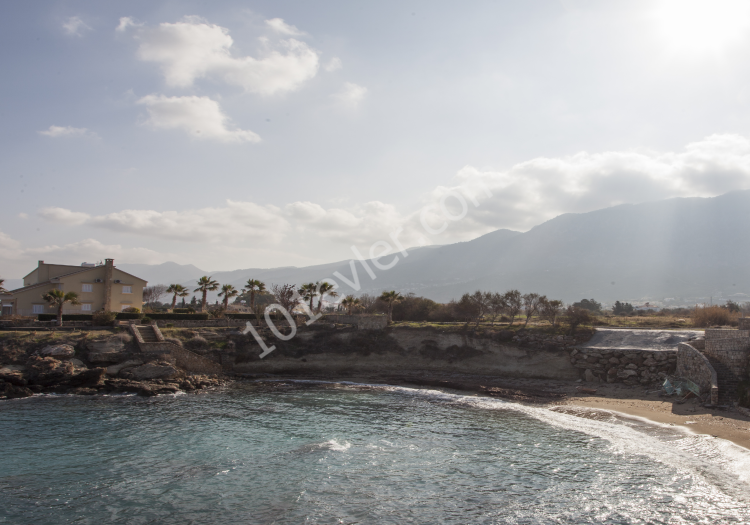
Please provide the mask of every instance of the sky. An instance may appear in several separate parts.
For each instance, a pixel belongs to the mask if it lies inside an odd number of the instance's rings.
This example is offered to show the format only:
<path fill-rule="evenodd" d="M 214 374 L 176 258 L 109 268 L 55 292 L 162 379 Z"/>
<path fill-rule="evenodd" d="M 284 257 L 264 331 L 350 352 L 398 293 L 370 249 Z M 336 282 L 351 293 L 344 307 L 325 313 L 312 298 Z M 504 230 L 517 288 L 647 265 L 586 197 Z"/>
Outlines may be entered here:
<path fill-rule="evenodd" d="M 730 0 L 608 1 L 571 0 L 482 2 L 364 2 L 163 1 L 99 2 L 43 1 L 3 3 L 0 9 L 0 168 L 3 198 L 0 205 L 0 278 L 19 278 L 35 268 L 37 260 L 75 265 L 114 257 L 116 263 L 189 263 L 209 271 L 310 265 L 352 258 L 354 250 L 368 257 L 411 246 L 466 241 L 502 227 L 523 232 L 557 215 L 676 197 L 707 197 L 750 187 L 750 2 Z"/>

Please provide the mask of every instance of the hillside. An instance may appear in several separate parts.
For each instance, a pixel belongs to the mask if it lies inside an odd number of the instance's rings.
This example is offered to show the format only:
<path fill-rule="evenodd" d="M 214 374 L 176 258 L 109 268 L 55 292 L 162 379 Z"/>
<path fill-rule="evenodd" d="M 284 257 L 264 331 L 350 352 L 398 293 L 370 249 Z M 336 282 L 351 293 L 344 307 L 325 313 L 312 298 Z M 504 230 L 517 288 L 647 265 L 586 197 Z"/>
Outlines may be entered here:
<path fill-rule="evenodd" d="M 631 301 L 670 298 L 687 303 L 713 297 L 714 302 L 730 299 L 750 300 L 750 245 L 750 191 L 739 191 L 712 198 L 673 199 L 635 205 L 622 205 L 586 213 L 561 215 L 523 233 L 506 230 L 498 230 L 468 242 L 414 249 L 393 268 L 387 271 L 376 271 L 376 280 L 371 280 L 359 262 L 357 268 L 362 287 L 359 293 L 378 293 L 385 289 L 414 292 L 443 302 L 477 288 L 500 291 L 512 288 L 538 292 L 568 301 L 591 297 L 601 301 L 627 300 Z M 301 283 L 331 277 L 337 271 L 352 280 L 349 260 L 302 268 L 249 269 L 209 273 L 195 267 L 166 263 L 162 265 L 118 265 L 153 282 L 180 282 L 191 284 L 200 275 L 209 274 L 220 282 L 240 286 L 250 277 L 270 283 Z M 345 293 L 352 291 L 337 278 Z"/>

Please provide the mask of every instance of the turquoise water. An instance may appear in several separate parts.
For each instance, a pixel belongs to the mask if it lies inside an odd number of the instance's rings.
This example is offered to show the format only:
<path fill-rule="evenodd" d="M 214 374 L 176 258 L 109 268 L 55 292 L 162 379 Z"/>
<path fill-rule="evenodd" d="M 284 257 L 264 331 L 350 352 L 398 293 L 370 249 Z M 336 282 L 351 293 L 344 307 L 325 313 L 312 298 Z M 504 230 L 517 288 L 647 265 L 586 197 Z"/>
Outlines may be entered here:
<path fill-rule="evenodd" d="M 604 415 L 596 420 L 490 399 L 395 387 L 281 382 L 240 384 L 216 393 L 149 398 L 126 396 L 43 396 L 0 403 L 0 429 L 3 441 L 0 480 L 0 523 L 252 524 L 257 523 L 546 523 L 748 523 L 748 452 L 724 441 Z"/>

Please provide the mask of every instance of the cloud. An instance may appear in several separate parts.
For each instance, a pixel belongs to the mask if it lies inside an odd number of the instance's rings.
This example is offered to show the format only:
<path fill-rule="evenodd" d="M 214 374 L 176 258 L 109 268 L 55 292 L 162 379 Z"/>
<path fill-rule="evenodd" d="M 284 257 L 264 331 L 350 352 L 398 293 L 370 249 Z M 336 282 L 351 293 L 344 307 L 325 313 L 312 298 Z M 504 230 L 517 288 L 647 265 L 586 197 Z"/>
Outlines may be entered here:
<path fill-rule="evenodd" d="M 261 140 L 257 134 L 249 130 L 235 129 L 229 129 L 230 119 L 222 111 L 218 103 L 207 97 L 190 96 L 178 97 L 168 97 L 164 95 L 149 95 L 140 99 L 137 103 L 146 106 L 150 118 L 145 123 L 155 128 L 168 129 L 182 129 L 192 137 L 199 139 L 209 139 L 232 143 L 251 142 L 257 142 Z"/>
<path fill-rule="evenodd" d="M 332 96 L 343 104 L 352 107 L 357 106 L 365 97 L 368 91 L 365 87 L 350 82 L 346 82 L 341 90 Z"/>
<path fill-rule="evenodd" d="M 269 20 L 265 20 L 265 23 L 270 27 L 277 32 L 285 35 L 294 36 L 301 36 L 306 34 L 298 29 L 292 25 L 285 23 L 283 19 L 279 18 L 274 18 Z"/>
<path fill-rule="evenodd" d="M 232 56 L 233 39 L 229 36 L 229 30 L 196 17 L 187 17 L 181 21 L 174 23 L 163 23 L 156 27 L 141 28 L 135 36 L 141 42 L 137 53 L 140 60 L 160 63 L 167 85 L 174 87 L 189 87 L 198 79 L 213 75 L 230 84 L 240 86 L 248 92 L 264 95 L 270 95 L 296 90 L 305 82 L 315 76 L 319 67 L 318 54 L 304 43 L 294 39 L 282 40 L 275 49 L 267 40 L 260 40 L 264 45 L 262 58 Z"/>
<path fill-rule="evenodd" d="M 47 207 L 39 210 L 37 214 L 39 217 L 47 221 L 67 225 L 79 225 L 85 223 L 90 217 L 88 214 L 80 212 L 74 212 L 67 209 L 56 207 Z"/>
<path fill-rule="evenodd" d="M 39 134 L 54 138 L 65 137 L 93 137 L 97 136 L 95 132 L 91 132 L 86 128 L 78 128 L 67 126 L 58 126 L 52 125 L 46 130 L 38 132 Z"/>
<path fill-rule="evenodd" d="M 170 253 L 161 253 L 145 248 L 140 247 L 128 248 L 119 244 L 107 245 L 95 239 L 89 238 L 72 243 L 28 248 L 0 230 L 0 261 L 7 275 L 23 275 L 35 267 L 38 259 L 53 260 L 58 263 L 77 265 L 84 261 L 102 260 L 106 258 L 114 258 L 122 262 L 133 262 L 151 264 L 157 264 L 176 259 L 175 255 Z"/>
<path fill-rule="evenodd" d="M 82 36 L 82 32 L 85 30 L 91 30 L 92 28 L 85 23 L 82 19 L 77 16 L 67 18 L 65 22 L 63 22 L 62 26 L 66 34 L 70 36 Z"/>
<path fill-rule="evenodd" d="M 248 202 L 238 202 L 227 200 L 227 207 L 179 211 L 127 210 L 91 218 L 89 222 L 92 226 L 113 231 L 166 239 L 193 242 L 221 242 L 245 240 L 254 240 L 274 243 L 288 230 L 289 225 L 278 208 L 270 205 L 264 206 Z"/>
<path fill-rule="evenodd" d="M 124 32 L 130 27 L 140 27 L 144 24 L 136 21 L 131 17 L 122 17 L 119 19 L 119 23 L 115 30 L 118 32 Z"/>
<path fill-rule="evenodd" d="M 324 70 L 328 72 L 332 72 L 342 68 L 343 66 L 341 59 L 337 57 L 332 57 L 324 66 Z"/>
<path fill-rule="evenodd" d="M 750 139 L 737 135 L 724 134 L 711 136 L 689 144 L 680 152 L 636 151 L 616 151 L 597 153 L 582 152 L 557 158 L 540 157 L 516 164 L 506 171 L 481 170 L 469 165 L 458 171 L 456 185 L 436 188 L 427 197 L 428 206 L 435 214 L 440 200 L 445 198 L 446 206 L 458 213 L 459 202 L 454 195 L 462 194 L 471 209 L 465 220 L 450 224 L 455 232 L 476 235 L 499 228 L 509 228 L 523 231 L 563 213 L 581 213 L 625 203 L 635 203 L 679 197 L 711 197 L 735 190 L 750 189 Z M 481 206 L 475 208 L 468 197 L 475 197 Z"/>
<path fill-rule="evenodd" d="M 482 170 L 472 166 L 461 168 L 451 185 L 439 186 L 426 193 L 420 206 L 403 213 L 391 204 L 375 201 L 348 207 L 326 207 L 310 201 L 292 202 L 282 207 L 228 200 L 225 206 L 177 211 L 127 210 L 94 217 L 58 208 L 41 210 L 39 215 L 58 222 L 79 223 L 113 232 L 194 243 L 206 243 L 225 251 L 231 246 L 251 246 L 268 254 L 294 251 L 302 242 L 324 247 L 329 255 L 354 244 L 366 251 L 375 241 L 388 240 L 391 232 L 404 229 L 398 237 L 404 245 L 439 244 L 468 240 L 500 228 L 525 231 L 563 213 L 580 213 L 624 203 L 636 203 L 676 197 L 711 197 L 731 191 L 750 188 L 750 139 L 736 135 L 713 135 L 675 152 L 639 151 L 583 152 L 555 158 L 540 157 L 516 164 L 504 171 Z M 459 220 L 446 220 L 444 209 L 455 217 L 466 215 Z M 422 226 L 423 216 L 431 231 Z M 435 234 L 444 224 L 443 233 Z"/>

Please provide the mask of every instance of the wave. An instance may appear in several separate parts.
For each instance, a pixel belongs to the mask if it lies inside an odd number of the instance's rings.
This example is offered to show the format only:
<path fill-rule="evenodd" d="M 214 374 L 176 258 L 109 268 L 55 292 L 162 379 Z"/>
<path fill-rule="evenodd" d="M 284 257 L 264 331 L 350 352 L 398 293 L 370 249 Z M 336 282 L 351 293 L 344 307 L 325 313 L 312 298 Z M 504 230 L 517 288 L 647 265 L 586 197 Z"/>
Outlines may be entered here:
<path fill-rule="evenodd" d="M 689 429 L 683 427 L 668 425 L 610 410 L 577 408 L 570 406 L 539 407 L 521 404 L 512 401 L 450 393 L 439 390 L 414 388 L 374 383 L 360 383 L 348 381 L 298 380 L 287 379 L 283 382 L 314 384 L 359 389 L 374 390 L 424 398 L 434 402 L 458 405 L 484 410 L 514 411 L 556 427 L 585 434 L 608 442 L 614 454 L 645 455 L 655 462 L 664 464 L 681 471 L 689 471 L 696 480 L 716 487 L 750 503 L 750 451 L 729 441 L 704 434 L 696 434 Z M 333 440 L 315 446 L 321 447 L 325 445 L 337 441 Z"/>

